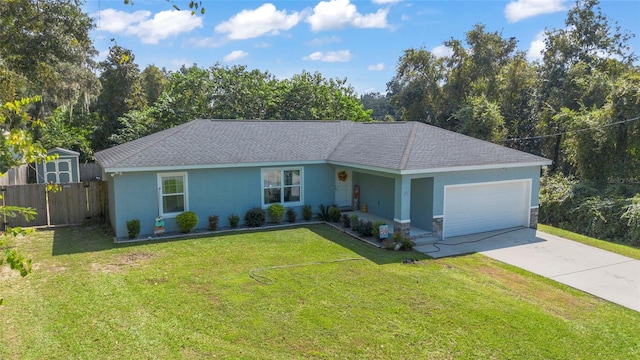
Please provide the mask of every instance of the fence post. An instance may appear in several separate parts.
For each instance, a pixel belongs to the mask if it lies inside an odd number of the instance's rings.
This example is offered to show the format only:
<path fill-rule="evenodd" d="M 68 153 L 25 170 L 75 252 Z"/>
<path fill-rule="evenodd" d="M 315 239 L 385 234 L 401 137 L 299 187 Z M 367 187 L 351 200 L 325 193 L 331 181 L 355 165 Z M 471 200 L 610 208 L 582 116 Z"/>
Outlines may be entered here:
<path fill-rule="evenodd" d="M 44 186 L 45 194 L 45 201 L 46 211 L 47 227 L 51 227 L 50 216 L 49 197 L 49 191 L 46 186 L 45 188 Z"/>

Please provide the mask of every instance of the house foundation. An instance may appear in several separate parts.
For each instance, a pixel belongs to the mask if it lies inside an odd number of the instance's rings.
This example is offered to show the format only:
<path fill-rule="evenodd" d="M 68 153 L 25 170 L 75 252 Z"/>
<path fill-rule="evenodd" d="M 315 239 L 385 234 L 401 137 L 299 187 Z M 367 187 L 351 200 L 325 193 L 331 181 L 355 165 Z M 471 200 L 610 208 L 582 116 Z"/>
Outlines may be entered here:
<path fill-rule="evenodd" d="M 394 219 L 394 233 L 398 232 L 402 232 L 403 235 L 409 237 L 410 235 L 411 222 L 403 222 L 395 221 Z"/>
<path fill-rule="evenodd" d="M 538 220 L 539 216 L 539 207 L 535 207 L 530 209 L 530 220 L 529 227 L 535 229 L 537 229 Z"/>
<path fill-rule="evenodd" d="M 433 218 L 432 225 L 432 236 L 438 239 L 442 239 L 443 229 L 443 217 L 435 217 L 437 218 Z"/>

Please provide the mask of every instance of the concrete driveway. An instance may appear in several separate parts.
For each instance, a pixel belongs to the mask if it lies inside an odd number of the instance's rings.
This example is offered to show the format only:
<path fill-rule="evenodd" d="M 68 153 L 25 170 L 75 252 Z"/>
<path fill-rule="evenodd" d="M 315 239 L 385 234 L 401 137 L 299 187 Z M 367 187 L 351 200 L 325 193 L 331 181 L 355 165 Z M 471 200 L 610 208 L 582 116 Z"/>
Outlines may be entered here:
<path fill-rule="evenodd" d="M 528 228 L 518 228 L 450 238 L 434 244 L 418 244 L 417 250 L 436 258 L 477 252 L 503 262 L 554 280 L 640 312 L 640 261 Z"/>

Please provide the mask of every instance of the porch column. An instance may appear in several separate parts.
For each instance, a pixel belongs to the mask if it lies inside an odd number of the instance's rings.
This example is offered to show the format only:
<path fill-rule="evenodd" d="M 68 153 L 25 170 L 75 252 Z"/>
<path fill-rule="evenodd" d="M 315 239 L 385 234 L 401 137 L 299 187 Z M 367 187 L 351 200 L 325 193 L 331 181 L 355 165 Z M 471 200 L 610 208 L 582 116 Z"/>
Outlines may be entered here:
<path fill-rule="evenodd" d="M 395 177 L 394 198 L 394 232 L 402 232 L 404 235 L 409 236 L 411 223 L 410 217 L 411 183 L 411 179 L 403 176 Z"/>

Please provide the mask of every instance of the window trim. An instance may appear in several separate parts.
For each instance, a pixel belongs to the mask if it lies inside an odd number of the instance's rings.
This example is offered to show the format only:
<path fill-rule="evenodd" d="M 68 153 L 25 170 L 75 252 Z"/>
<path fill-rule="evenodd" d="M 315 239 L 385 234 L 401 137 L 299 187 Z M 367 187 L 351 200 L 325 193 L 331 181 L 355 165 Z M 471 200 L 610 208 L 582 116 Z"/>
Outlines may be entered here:
<path fill-rule="evenodd" d="M 188 172 L 170 172 L 168 173 L 157 173 L 157 189 L 158 211 L 159 216 L 166 218 L 175 218 L 179 214 L 184 211 L 189 211 L 188 182 Z M 162 191 L 162 182 L 163 178 L 170 177 L 175 177 L 178 176 L 183 176 L 183 187 L 184 209 L 183 211 L 166 213 L 163 212 L 163 199 L 164 195 Z"/>
<path fill-rule="evenodd" d="M 43 163 L 44 171 L 44 179 L 45 183 L 48 183 L 47 179 L 51 173 L 55 176 L 54 184 L 63 184 L 60 181 L 60 174 L 68 174 L 69 181 L 64 183 L 73 183 L 72 160 L 70 159 L 56 159 Z M 65 171 L 61 171 L 59 167 L 60 163 L 67 163 L 69 170 Z M 54 171 L 50 171 L 46 168 L 48 164 L 53 164 L 55 169 Z"/>
<path fill-rule="evenodd" d="M 304 204 L 304 167 L 271 167 L 267 168 L 260 168 L 260 184 L 261 202 L 261 206 L 264 210 L 273 204 L 280 204 L 286 207 L 296 206 L 300 206 Z M 265 176 L 264 176 L 266 171 L 280 171 L 280 177 L 281 181 L 279 187 L 281 191 L 281 197 L 280 202 L 276 203 L 265 203 L 265 189 L 267 189 L 264 184 Z M 292 170 L 296 170 L 300 172 L 300 197 L 299 201 L 293 202 L 285 202 L 284 199 L 285 188 L 290 187 L 294 187 L 290 185 L 286 186 L 284 183 L 284 172 Z"/>

